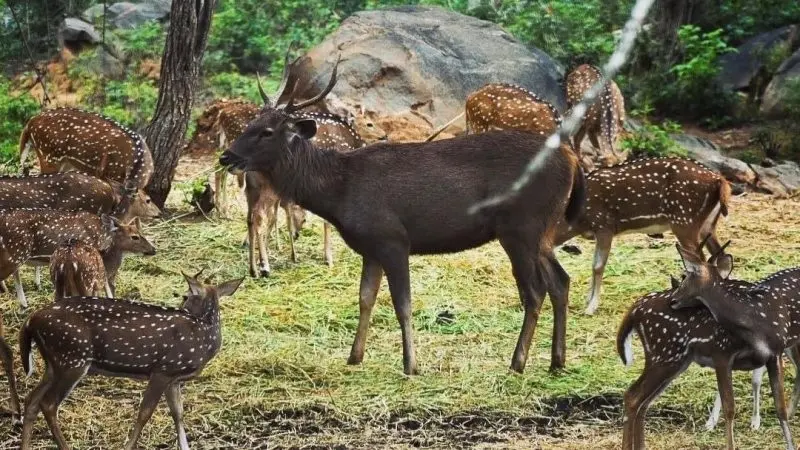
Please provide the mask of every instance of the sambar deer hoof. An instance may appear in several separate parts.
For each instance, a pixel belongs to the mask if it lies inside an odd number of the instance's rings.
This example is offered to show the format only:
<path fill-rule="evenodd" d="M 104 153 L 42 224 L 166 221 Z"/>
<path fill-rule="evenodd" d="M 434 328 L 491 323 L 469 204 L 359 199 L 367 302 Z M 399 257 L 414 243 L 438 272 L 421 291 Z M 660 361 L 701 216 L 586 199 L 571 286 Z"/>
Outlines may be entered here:
<path fill-rule="evenodd" d="M 360 356 L 350 355 L 347 361 L 347 365 L 359 365 L 361 364 L 363 360 L 363 356 L 359 357 Z"/>

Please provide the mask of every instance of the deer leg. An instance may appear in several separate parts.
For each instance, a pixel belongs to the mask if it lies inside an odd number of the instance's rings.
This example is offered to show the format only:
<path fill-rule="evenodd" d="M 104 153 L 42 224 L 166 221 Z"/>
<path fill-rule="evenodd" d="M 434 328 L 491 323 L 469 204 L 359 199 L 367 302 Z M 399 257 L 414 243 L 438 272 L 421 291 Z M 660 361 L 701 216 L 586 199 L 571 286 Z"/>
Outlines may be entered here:
<path fill-rule="evenodd" d="M 548 291 L 553 308 L 554 314 L 554 321 L 551 354 L 551 360 L 550 371 L 564 368 L 565 364 L 566 342 L 566 328 L 569 298 L 568 295 L 570 283 L 570 278 L 553 254 L 551 249 L 543 259 L 543 264 L 547 278 Z"/>
<path fill-rule="evenodd" d="M 161 397 L 167 388 L 173 381 L 173 379 L 160 374 L 155 374 L 150 377 L 148 385 L 144 393 L 140 404 L 136 423 L 124 448 L 126 450 L 133 450 L 140 436 L 142 429 L 149 420 Z"/>
<path fill-rule="evenodd" d="M 250 270 L 251 277 L 256 278 L 260 276 L 269 276 L 270 269 L 269 265 L 268 258 L 261 260 L 261 265 L 259 265 L 256 256 L 258 252 L 263 255 L 261 243 L 260 232 L 262 216 L 259 210 L 255 208 L 250 208 L 248 215 L 248 239 L 250 243 L 248 250 Z"/>
<path fill-rule="evenodd" d="M 13 369 L 13 351 L 7 344 L 2 335 L 2 325 L 0 322 L 0 358 L 2 361 L 6 375 L 8 379 L 12 416 L 16 417 L 21 414 L 21 410 L 18 392 L 16 386 L 16 381 Z"/>
<path fill-rule="evenodd" d="M 255 235 L 256 241 L 251 243 L 251 246 L 257 246 L 261 263 L 261 267 L 260 271 L 262 276 L 268 277 L 270 273 L 268 240 L 270 236 L 270 232 L 275 226 L 277 215 L 277 202 L 274 207 L 268 210 L 271 214 L 268 211 L 267 224 L 267 232 L 261 232 L 262 227 L 258 227 Z M 275 240 L 279 243 L 279 238 Z"/>
<path fill-rule="evenodd" d="M 9 290 L 6 284 L 5 280 L 1 280 L 3 281 L 0 281 L 0 293 L 8 293 L 9 291 Z"/>
<path fill-rule="evenodd" d="M 795 412 L 796 412 L 798 401 L 800 401 L 800 365 L 800 346 L 794 346 L 786 350 L 789 357 L 795 367 L 795 377 L 792 396 L 791 399 L 791 404 L 789 405 L 788 416 L 793 417 Z"/>
<path fill-rule="evenodd" d="M 716 426 L 719 420 L 720 412 L 721 412 L 722 402 L 719 390 L 717 390 L 715 400 L 713 405 L 712 410 L 706 423 L 705 427 L 707 431 L 712 431 Z"/>
<path fill-rule="evenodd" d="M 520 373 L 524 372 L 530 346 L 537 323 L 543 298 L 547 289 L 547 284 L 543 276 L 541 264 L 534 260 L 536 254 L 527 243 L 518 238 L 501 237 L 500 242 L 510 259 L 512 266 L 512 272 L 514 276 L 524 310 L 524 318 L 517 344 L 511 362 L 511 370 Z"/>
<path fill-rule="evenodd" d="M 289 236 L 291 259 L 293 263 L 297 262 L 296 252 L 294 243 L 295 239 L 295 226 L 291 210 L 291 203 L 286 203 L 283 207 L 286 217 L 287 221 L 287 225 Z"/>
<path fill-rule="evenodd" d="M 180 450 L 189 450 L 188 442 L 183 421 L 183 407 L 181 397 L 181 387 L 179 382 L 175 382 L 167 388 L 166 394 L 166 398 L 176 429 L 178 444 Z"/>
<path fill-rule="evenodd" d="M 754 370 L 752 374 L 752 383 L 753 405 L 753 410 L 751 418 L 751 429 L 756 430 L 760 428 L 761 419 L 760 412 L 760 390 L 764 372 L 766 371 L 766 367 L 762 367 Z"/>
<path fill-rule="evenodd" d="M 613 239 L 613 233 L 610 231 L 602 230 L 596 233 L 596 245 L 593 266 L 593 276 L 591 281 L 589 295 L 587 299 L 587 304 L 585 314 L 589 315 L 593 315 L 599 305 L 600 296 L 602 287 L 602 279 L 609 255 Z"/>
<path fill-rule="evenodd" d="M 224 190 L 225 178 L 225 169 L 214 172 L 215 196 L 215 205 L 217 209 L 219 217 L 226 217 L 225 208 Z"/>
<path fill-rule="evenodd" d="M 58 378 L 53 382 L 40 401 L 40 407 L 59 449 L 68 449 L 69 447 L 65 439 L 58 423 L 57 413 L 58 407 L 85 375 L 89 368 L 89 364 L 85 365 L 87 366 L 67 369 L 59 373 Z"/>
<path fill-rule="evenodd" d="M 648 409 L 653 400 L 657 398 L 670 383 L 688 367 L 690 361 L 684 361 L 679 364 L 663 365 L 654 365 L 646 363 L 643 372 L 624 394 L 623 439 L 622 450 L 641 450 L 645 449 L 644 420 Z"/>
<path fill-rule="evenodd" d="M 28 306 L 27 300 L 24 292 L 21 280 L 19 273 L 19 267 L 14 272 L 14 278 L 17 298 L 22 308 L 27 308 Z"/>
<path fill-rule="evenodd" d="M 41 290 L 41 278 L 42 269 L 40 266 L 36 266 L 35 269 L 35 285 L 37 290 Z"/>
<path fill-rule="evenodd" d="M 716 374 L 718 389 L 721 399 L 726 422 L 725 422 L 727 450 L 735 450 L 733 429 L 735 413 L 735 403 L 733 391 L 731 365 L 732 359 L 728 357 L 715 358 L 714 363 Z"/>
<path fill-rule="evenodd" d="M 42 379 L 35 389 L 29 393 L 25 401 L 25 406 L 23 418 L 23 427 L 21 435 L 21 450 L 30 450 L 34 423 L 40 411 L 40 403 L 44 395 L 50 388 L 54 380 L 54 375 L 52 367 L 48 364 Z"/>
<path fill-rule="evenodd" d="M 110 284 L 106 278 L 105 284 L 104 287 L 105 293 L 108 298 L 114 298 L 114 294 L 111 288 Z"/>
<path fill-rule="evenodd" d="M 370 322 L 371 315 L 380 286 L 380 282 L 384 271 L 378 262 L 369 260 L 365 257 L 362 261 L 362 269 L 359 294 L 359 320 L 356 335 L 353 343 L 348 361 L 348 365 L 360 364 L 363 360 L 367 335 Z"/>
<path fill-rule="evenodd" d="M 788 417 L 784 394 L 783 377 L 783 366 L 782 355 L 777 355 L 779 356 L 770 358 L 767 362 L 767 369 L 768 373 L 777 415 L 781 429 L 783 433 L 786 443 L 786 449 L 791 450 L 795 449 L 790 429 L 788 425 Z"/>
<path fill-rule="evenodd" d="M 324 221 L 323 229 L 324 231 L 323 235 L 324 243 L 323 245 L 324 249 L 324 253 L 326 262 L 329 267 L 333 267 L 333 258 L 331 236 L 331 225 L 328 221 Z"/>
<path fill-rule="evenodd" d="M 411 300 L 408 252 L 406 248 L 393 247 L 391 243 L 384 246 L 381 264 L 386 274 L 396 316 L 400 325 L 403 347 L 403 357 L 404 373 L 409 376 L 418 374 L 417 364 L 413 338 L 411 318 Z"/>
<path fill-rule="evenodd" d="M 581 144 L 585 136 L 586 132 L 585 127 L 581 126 L 579 130 L 576 133 L 573 140 L 574 140 L 574 149 L 579 156 L 581 153 Z"/>

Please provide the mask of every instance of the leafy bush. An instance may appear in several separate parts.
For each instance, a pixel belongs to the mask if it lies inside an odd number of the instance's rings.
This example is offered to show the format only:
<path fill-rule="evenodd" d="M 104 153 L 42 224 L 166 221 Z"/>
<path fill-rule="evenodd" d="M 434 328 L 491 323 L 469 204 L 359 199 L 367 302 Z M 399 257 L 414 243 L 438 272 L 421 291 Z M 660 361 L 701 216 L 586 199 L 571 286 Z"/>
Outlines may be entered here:
<path fill-rule="evenodd" d="M 207 87 L 215 97 L 238 98 L 245 99 L 260 104 L 262 100 L 258 90 L 256 77 L 243 76 L 235 72 L 227 72 L 214 75 L 207 78 Z M 262 85 L 268 93 L 274 92 L 277 88 L 277 82 L 270 80 L 261 79 Z"/>
<path fill-rule="evenodd" d="M 12 93 L 10 84 L 5 78 L 0 78 L 0 164 L 17 168 L 19 160 L 19 137 L 28 120 L 39 112 L 39 105 L 35 99 L 27 93 Z"/>
<path fill-rule="evenodd" d="M 119 41 L 122 48 L 125 51 L 127 58 L 134 61 L 146 58 L 160 58 L 163 52 L 166 36 L 166 29 L 159 23 L 154 21 L 148 22 L 134 29 L 121 29 L 115 30 L 115 36 Z"/>
<path fill-rule="evenodd" d="M 667 120 L 660 124 L 653 124 L 645 119 L 639 128 L 626 134 L 622 140 L 622 148 L 630 151 L 631 155 L 636 156 L 647 156 L 651 157 L 668 156 L 679 156 L 683 157 L 687 156 L 686 150 L 675 142 L 670 136 L 672 134 L 680 133 L 681 129 L 680 125 L 674 122 Z"/>

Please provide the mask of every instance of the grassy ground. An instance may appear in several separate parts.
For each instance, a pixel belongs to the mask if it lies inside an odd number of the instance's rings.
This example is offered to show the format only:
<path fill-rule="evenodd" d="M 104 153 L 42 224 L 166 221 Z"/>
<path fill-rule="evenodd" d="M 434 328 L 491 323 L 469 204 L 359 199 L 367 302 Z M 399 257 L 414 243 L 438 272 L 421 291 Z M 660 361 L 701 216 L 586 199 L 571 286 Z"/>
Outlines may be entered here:
<path fill-rule="evenodd" d="M 547 372 L 552 321 L 550 305 L 546 303 L 525 375 L 510 374 L 508 367 L 522 317 L 508 261 L 497 243 L 455 255 L 413 258 L 411 264 L 415 336 L 422 375 L 410 378 L 402 374 L 400 335 L 384 280 L 372 323 L 364 365 L 355 368 L 345 364 L 358 319 L 357 290 L 361 261 L 336 237 L 334 268 L 324 266 L 321 244 L 322 222 L 314 217 L 298 239 L 299 263 L 288 261 L 288 244 L 273 254 L 273 275 L 267 279 L 247 279 L 238 293 L 222 303 L 224 345 L 220 353 L 199 378 L 185 386 L 186 424 L 194 449 L 267 448 L 542 448 L 553 449 L 616 448 L 620 445 L 620 396 L 641 370 L 640 344 L 636 343 L 637 365 L 624 369 L 613 347 L 620 316 L 637 296 L 668 287 L 668 275 L 680 273 L 671 235 L 660 241 L 637 235 L 621 237 L 615 244 L 607 270 L 600 312 L 592 317 L 582 316 L 593 243 L 581 240 L 582 256 L 558 255 L 573 280 L 568 333 L 567 372 L 554 376 Z M 152 258 L 128 258 L 118 281 L 118 292 L 174 306 L 185 289 L 180 272 L 209 267 L 217 281 L 247 275 L 246 250 L 240 246 L 246 228 L 241 213 L 231 221 L 184 219 L 152 224 L 147 230 L 160 252 Z M 721 224 L 721 236 L 735 240 L 730 250 L 737 256 L 736 277 L 752 280 L 787 266 L 800 265 L 800 211 L 797 200 L 775 201 L 754 195 L 734 200 L 731 217 Z M 121 448 L 132 422 L 144 383 L 96 377 L 85 380 L 62 406 L 60 418 L 67 437 L 75 449 Z M 651 449 L 723 448 L 723 431 L 705 432 L 702 426 L 714 394 L 714 377 L 708 369 L 691 368 L 655 404 L 650 414 L 648 440 Z M 781 439 L 769 397 L 765 395 L 762 432 L 749 431 L 750 400 L 748 374 L 737 374 L 738 422 L 736 432 L 740 448 L 781 448 Z M 139 445 L 144 448 L 175 448 L 173 426 L 163 402 L 146 429 Z M 11 344 L 16 346 L 16 331 L 26 315 L 9 295 L 1 298 Z M 0 417 L 0 449 L 17 448 L 18 434 L 7 417 Z M 23 276 L 34 308 L 50 301 L 50 286 L 36 293 L 29 268 Z M 37 422 L 35 448 L 53 448 L 44 421 Z M 41 363 L 34 378 L 20 380 L 23 396 L 31 389 L 41 373 Z M 179 208 L 180 194 L 176 193 L 172 205 Z M 5 402 L 6 389 L 0 388 L 0 402 Z M 453 322 L 440 319 L 452 313 Z"/>

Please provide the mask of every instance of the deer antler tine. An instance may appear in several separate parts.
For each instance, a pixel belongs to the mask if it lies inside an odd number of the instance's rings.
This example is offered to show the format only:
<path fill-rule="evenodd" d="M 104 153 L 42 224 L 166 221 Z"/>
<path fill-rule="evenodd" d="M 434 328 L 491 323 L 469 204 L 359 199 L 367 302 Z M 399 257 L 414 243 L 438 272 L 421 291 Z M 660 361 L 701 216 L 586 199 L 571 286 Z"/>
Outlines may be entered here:
<path fill-rule="evenodd" d="M 341 59 L 341 54 L 338 54 L 332 70 L 331 77 L 328 84 L 322 92 L 316 96 L 310 99 L 301 102 L 295 105 L 292 105 L 292 109 L 289 109 L 288 104 L 286 109 L 290 111 L 294 110 L 298 110 L 316 103 L 323 99 L 323 98 L 329 94 L 335 85 L 337 80 L 338 65 Z"/>
<path fill-rule="evenodd" d="M 258 72 L 256 72 L 256 76 L 258 89 L 263 101 L 264 101 L 265 105 L 269 105 L 272 103 L 271 102 L 268 96 L 264 90 L 260 80 L 260 76 Z"/>
<path fill-rule="evenodd" d="M 297 61 L 299 60 L 299 57 L 292 61 L 290 60 L 292 51 L 297 44 L 297 41 L 292 41 L 287 49 L 284 59 L 284 67 L 281 81 L 276 94 L 276 99 L 280 99 L 285 93 L 292 69 Z M 295 84 L 291 86 L 292 90 L 290 93 L 294 90 Z"/>
<path fill-rule="evenodd" d="M 203 268 L 201 268 L 200 271 L 195 274 L 192 278 L 194 278 L 196 280 L 198 279 L 201 274 L 202 274 L 205 269 L 205 267 Z"/>
<path fill-rule="evenodd" d="M 711 233 L 707 233 L 700 243 L 698 247 L 698 251 L 702 254 L 702 250 L 703 248 L 707 243 L 707 242 L 711 236 Z"/>

